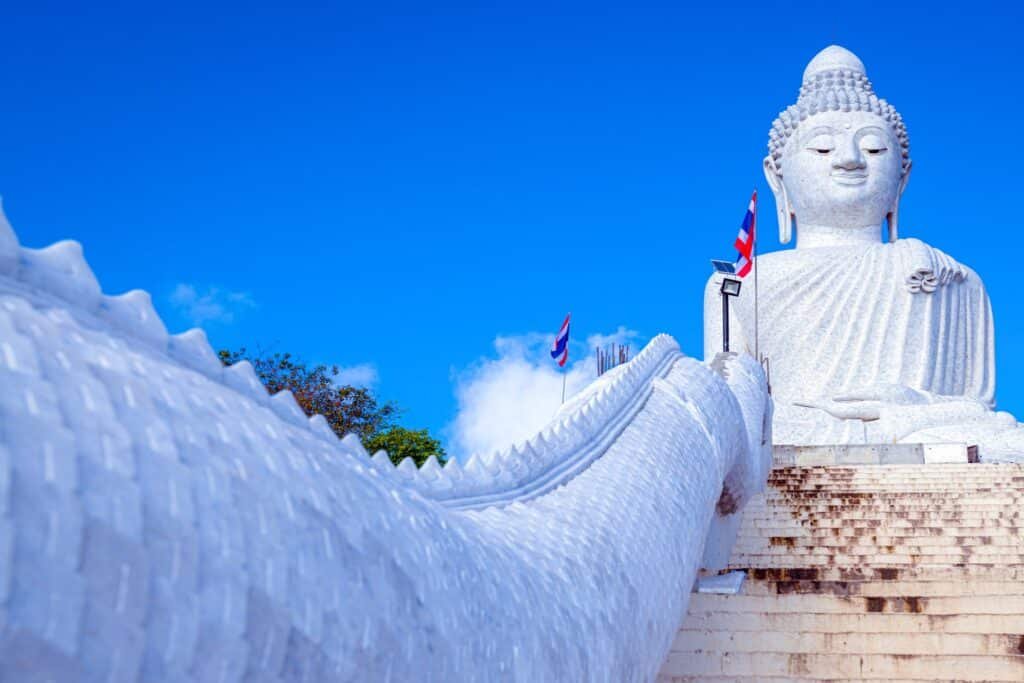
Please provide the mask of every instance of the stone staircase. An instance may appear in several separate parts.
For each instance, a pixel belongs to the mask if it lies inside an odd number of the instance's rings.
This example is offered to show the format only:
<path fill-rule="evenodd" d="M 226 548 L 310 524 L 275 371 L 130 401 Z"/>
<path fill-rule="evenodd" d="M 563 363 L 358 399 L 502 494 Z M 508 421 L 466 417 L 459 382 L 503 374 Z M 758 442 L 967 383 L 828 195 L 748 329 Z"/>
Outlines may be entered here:
<path fill-rule="evenodd" d="M 768 491 L 745 510 L 740 534 L 730 561 L 731 568 L 747 570 L 748 576 L 740 595 L 692 594 L 688 615 L 658 678 L 659 683 L 690 681 L 852 681 L 875 680 L 928 681 L 1024 681 L 1024 515 L 1024 464 L 931 465 L 782 467 L 773 470 Z"/>

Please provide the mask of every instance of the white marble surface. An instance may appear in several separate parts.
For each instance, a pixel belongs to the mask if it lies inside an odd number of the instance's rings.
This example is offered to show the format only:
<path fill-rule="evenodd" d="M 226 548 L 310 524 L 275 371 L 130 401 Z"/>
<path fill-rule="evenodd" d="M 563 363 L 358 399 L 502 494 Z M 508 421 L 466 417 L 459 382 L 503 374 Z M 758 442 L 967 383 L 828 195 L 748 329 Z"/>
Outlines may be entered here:
<path fill-rule="evenodd" d="M 673 340 L 659 336 L 645 350 L 568 404 L 542 432 L 520 446 L 457 466 L 414 472 L 373 461 L 353 436 L 338 441 L 321 417 L 307 419 L 286 391 L 269 397 L 246 362 L 223 368 L 200 330 L 170 336 L 143 291 L 106 297 L 73 241 L 38 250 L 23 249 L 0 212 L 0 637 L 0 680 L 9 681 L 604 681 L 654 681 L 684 615 L 703 550 L 729 545 L 730 518 L 765 482 L 771 456 L 765 427 L 770 406 L 763 375 L 749 357 L 718 358 L 708 365 L 682 356 Z"/>
<path fill-rule="evenodd" d="M 843 48 L 830 45 L 808 64 L 796 104 L 786 109 L 773 125 L 763 170 L 775 196 L 780 237 L 786 243 L 796 229 L 797 248 L 758 256 L 758 349 L 769 360 L 775 400 L 774 436 L 776 443 L 803 444 L 960 441 L 979 446 L 983 460 L 1024 459 L 1024 431 L 1010 414 L 993 412 L 995 403 L 994 326 L 990 303 L 979 275 L 950 256 L 917 239 L 899 239 L 899 203 L 910 176 L 909 140 L 903 120 L 890 104 L 876 96 L 859 58 Z M 748 276 L 742 295 L 734 301 L 730 316 L 732 348 L 755 353 L 753 278 Z M 705 291 L 705 357 L 721 349 L 721 303 L 717 277 L 711 278 Z"/>

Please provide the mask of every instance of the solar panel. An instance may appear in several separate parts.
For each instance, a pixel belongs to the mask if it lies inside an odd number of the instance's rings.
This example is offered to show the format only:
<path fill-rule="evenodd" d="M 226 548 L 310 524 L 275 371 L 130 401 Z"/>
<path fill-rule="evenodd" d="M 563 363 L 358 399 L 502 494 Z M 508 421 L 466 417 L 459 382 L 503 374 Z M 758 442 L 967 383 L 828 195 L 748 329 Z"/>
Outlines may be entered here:
<path fill-rule="evenodd" d="M 711 262 L 716 271 L 721 273 L 734 274 L 735 272 L 734 263 L 727 261 L 715 260 L 711 260 Z"/>

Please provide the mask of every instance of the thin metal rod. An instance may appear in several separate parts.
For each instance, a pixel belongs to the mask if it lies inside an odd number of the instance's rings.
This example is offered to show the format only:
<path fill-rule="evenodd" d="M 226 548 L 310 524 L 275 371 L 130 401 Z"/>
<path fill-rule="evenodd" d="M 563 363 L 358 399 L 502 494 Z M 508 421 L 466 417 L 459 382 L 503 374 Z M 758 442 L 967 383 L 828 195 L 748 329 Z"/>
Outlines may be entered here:
<path fill-rule="evenodd" d="M 759 231 L 757 216 L 758 209 L 756 200 L 755 199 L 754 213 L 753 248 L 752 253 L 754 273 L 754 324 L 755 346 L 755 357 L 759 364 L 762 362 L 759 350 L 759 331 L 758 327 L 759 323 L 758 308 L 758 277 L 759 265 L 757 257 L 757 238 Z"/>
<path fill-rule="evenodd" d="M 565 401 L 566 383 L 566 373 L 563 368 L 563 382 L 561 402 L 563 405 Z"/>
<path fill-rule="evenodd" d="M 722 309 L 723 331 L 723 352 L 729 353 L 729 296 L 724 291 L 721 293 L 722 299 Z"/>

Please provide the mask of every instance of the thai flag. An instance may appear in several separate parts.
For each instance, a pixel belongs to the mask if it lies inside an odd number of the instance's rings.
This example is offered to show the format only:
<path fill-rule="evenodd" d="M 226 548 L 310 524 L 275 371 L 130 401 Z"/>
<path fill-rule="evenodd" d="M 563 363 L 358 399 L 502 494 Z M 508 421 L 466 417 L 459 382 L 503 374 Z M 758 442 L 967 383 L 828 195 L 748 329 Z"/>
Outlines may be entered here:
<path fill-rule="evenodd" d="M 752 266 L 755 240 L 757 194 L 755 189 L 751 198 L 739 232 L 734 244 L 739 253 L 734 266 L 735 274 L 742 278 L 749 274 Z"/>
<path fill-rule="evenodd" d="M 552 345 L 550 356 L 557 361 L 559 367 L 564 367 L 568 358 L 568 348 L 570 321 L 571 312 L 566 317 Z"/>

